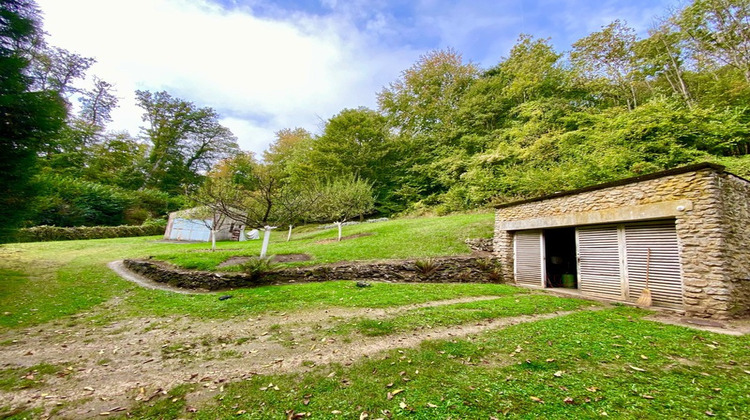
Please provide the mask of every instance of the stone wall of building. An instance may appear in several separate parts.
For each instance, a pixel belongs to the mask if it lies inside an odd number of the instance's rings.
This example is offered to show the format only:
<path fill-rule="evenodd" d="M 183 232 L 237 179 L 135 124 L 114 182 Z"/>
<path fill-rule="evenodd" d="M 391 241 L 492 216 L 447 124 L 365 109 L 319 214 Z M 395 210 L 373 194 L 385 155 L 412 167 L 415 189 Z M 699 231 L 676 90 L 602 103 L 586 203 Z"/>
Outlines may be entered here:
<path fill-rule="evenodd" d="M 727 296 L 730 314 L 734 316 L 750 316 L 750 182 L 728 174 L 722 181 L 722 196 L 724 204 L 723 223 L 726 232 L 725 247 L 727 258 L 726 264 L 731 285 L 731 294 Z"/>
<path fill-rule="evenodd" d="M 493 244 L 496 256 L 500 260 L 506 279 L 514 279 L 513 230 L 508 228 L 509 222 L 532 219 L 543 225 L 544 219 L 557 220 L 572 214 L 592 215 L 591 220 L 601 219 L 616 223 L 619 216 L 623 219 L 618 222 L 627 222 L 649 219 L 648 211 L 654 210 L 663 211 L 661 203 L 669 204 L 676 209 L 670 217 L 675 219 L 680 249 L 685 309 L 686 315 L 723 319 L 733 315 L 732 303 L 728 298 L 733 287 L 730 280 L 730 271 L 747 275 L 748 256 L 731 271 L 726 264 L 727 241 L 724 227 L 729 217 L 739 223 L 748 224 L 747 207 L 735 206 L 730 214 L 722 211 L 722 195 L 742 195 L 735 181 L 726 181 L 733 177 L 715 168 L 707 167 L 695 171 L 679 173 L 656 178 L 537 201 L 521 203 L 498 208 L 496 212 L 495 236 Z M 748 242 L 747 231 L 738 230 L 731 240 L 738 248 L 744 242 L 746 249 Z M 734 288 L 742 290 L 743 296 L 750 293 L 747 282 L 739 282 Z M 645 208 L 645 214 L 638 213 Z M 627 212 L 631 208 L 633 215 Z"/>

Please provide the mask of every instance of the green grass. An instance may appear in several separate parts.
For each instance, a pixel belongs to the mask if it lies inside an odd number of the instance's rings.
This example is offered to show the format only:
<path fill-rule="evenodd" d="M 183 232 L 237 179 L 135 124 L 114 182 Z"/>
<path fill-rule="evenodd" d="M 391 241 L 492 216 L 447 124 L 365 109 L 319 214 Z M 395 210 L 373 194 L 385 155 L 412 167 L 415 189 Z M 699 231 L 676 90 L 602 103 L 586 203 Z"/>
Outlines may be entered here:
<path fill-rule="evenodd" d="M 370 413 L 370 418 L 385 417 L 426 419 L 437 418 L 481 418 L 510 416 L 516 418 L 591 418 L 604 416 L 631 419 L 692 418 L 750 418 L 750 359 L 747 355 L 750 348 L 750 337 L 731 337 L 640 320 L 648 312 L 622 307 L 598 311 L 585 311 L 562 317 L 517 325 L 469 338 L 426 342 L 418 349 L 395 350 L 376 358 L 365 359 L 348 367 L 338 365 L 317 367 L 311 373 L 261 376 L 228 385 L 212 404 L 202 407 L 193 415 L 179 414 L 189 418 L 279 418 L 289 411 L 313 413 L 311 418 L 359 418 L 362 412 Z M 268 388 L 269 382 L 280 389 Z M 397 394 L 388 400 L 388 392 Z"/>
<path fill-rule="evenodd" d="M 45 363 L 41 363 L 27 368 L 10 368 L 0 370 L 0 390 L 9 391 L 30 388 L 36 388 L 43 385 L 46 376 L 60 372 L 62 368 L 58 366 Z"/>
<path fill-rule="evenodd" d="M 332 328 L 332 332 L 339 334 L 348 334 L 356 332 L 366 336 L 376 336 L 385 335 L 417 329 L 452 326 L 491 320 L 499 318 L 549 313 L 557 311 L 567 311 L 579 309 L 584 306 L 596 306 L 594 302 L 577 299 L 562 299 L 547 295 L 533 295 L 527 294 L 501 297 L 496 299 L 466 303 L 414 309 L 392 317 L 383 319 L 368 319 L 362 318 L 343 323 Z"/>
<path fill-rule="evenodd" d="M 490 212 L 415 219 L 398 219 L 385 222 L 362 224 L 344 227 L 344 235 L 371 234 L 364 236 L 339 242 L 318 243 L 318 241 L 333 239 L 337 236 L 336 229 L 323 230 L 309 229 L 294 235 L 292 241 L 286 243 L 286 233 L 277 231 L 272 233 L 269 255 L 306 253 L 312 256 L 312 260 L 291 265 L 305 265 L 343 261 L 407 258 L 421 258 L 465 254 L 470 251 L 463 241 L 469 238 L 488 238 L 492 236 L 493 216 Z M 155 257 L 186 268 L 206 270 L 215 270 L 218 264 L 232 256 L 244 255 L 251 256 L 260 254 L 261 240 L 241 243 L 223 243 L 221 248 L 242 248 L 233 250 L 224 250 L 220 249 L 216 252 L 174 252 L 156 253 Z M 221 268 L 224 271 L 239 270 L 239 266 Z"/>
<path fill-rule="evenodd" d="M 157 242 L 159 237 L 128 238 L 0 245 L 0 327 L 11 328 L 30 326 L 78 314 L 82 319 L 67 319 L 69 323 L 88 321 L 105 323 L 122 314 L 100 311 L 92 315 L 84 315 L 115 296 L 123 299 L 119 307 L 133 316 L 148 315 L 186 315 L 198 317 L 225 318 L 274 310 L 328 306 L 360 306 L 381 307 L 467 295 L 493 294 L 493 286 L 479 286 L 391 285 L 391 294 L 365 290 L 350 294 L 349 283 L 331 283 L 259 288 L 233 291 L 234 299 L 218 302 L 216 293 L 198 296 L 189 296 L 141 288 L 121 279 L 106 266 L 108 262 L 119 259 L 155 256 L 189 267 L 211 269 L 231 255 L 258 255 L 261 241 L 219 243 L 219 252 L 207 252 L 209 244 L 174 244 Z M 469 237 L 491 237 L 493 217 L 490 213 L 471 214 L 417 219 L 404 219 L 345 227 L 345 235 L 368 233 L 372 235 L 335 243 L 315 243 L 320 240 L 334 238 L 335 231 L 306 228 L 290 242 L 285 242 L 285 235 L 277 231 L 272 238 L 271 253 L 307 253 L 313 256 L 315 263 L 359 259 L 400 258 L 463 254 L 470 252 L 463 240 Z"/>

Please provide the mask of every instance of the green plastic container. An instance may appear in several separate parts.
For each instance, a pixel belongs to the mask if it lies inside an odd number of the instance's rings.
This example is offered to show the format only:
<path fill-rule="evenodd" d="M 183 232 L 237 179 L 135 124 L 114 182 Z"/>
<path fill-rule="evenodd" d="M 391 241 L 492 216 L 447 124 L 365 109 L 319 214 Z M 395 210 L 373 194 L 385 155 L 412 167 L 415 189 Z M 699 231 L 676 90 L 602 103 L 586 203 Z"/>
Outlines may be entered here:
<path fill-rule="evenodd" d="M 573 274 L 563 274 L 562 277 L 562 284 L 564 288 L 575 288 L 576 286 L 575 275 Z"/>

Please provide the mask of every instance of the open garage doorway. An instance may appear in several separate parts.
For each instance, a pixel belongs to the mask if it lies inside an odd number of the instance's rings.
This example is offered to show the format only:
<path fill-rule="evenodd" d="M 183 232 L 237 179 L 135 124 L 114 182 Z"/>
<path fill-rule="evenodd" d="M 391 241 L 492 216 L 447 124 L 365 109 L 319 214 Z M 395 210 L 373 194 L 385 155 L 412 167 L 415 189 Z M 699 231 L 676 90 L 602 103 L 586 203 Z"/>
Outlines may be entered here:
<path fill-rule="evenodd" d="M 564 228 L 546 229 L 543 232 L 545 248 L 546 262 L 546 287 L 575 289 L 579 288 L 576 276 L 577 270 L 576 235 L 575 228 L 571 227 Z"/>

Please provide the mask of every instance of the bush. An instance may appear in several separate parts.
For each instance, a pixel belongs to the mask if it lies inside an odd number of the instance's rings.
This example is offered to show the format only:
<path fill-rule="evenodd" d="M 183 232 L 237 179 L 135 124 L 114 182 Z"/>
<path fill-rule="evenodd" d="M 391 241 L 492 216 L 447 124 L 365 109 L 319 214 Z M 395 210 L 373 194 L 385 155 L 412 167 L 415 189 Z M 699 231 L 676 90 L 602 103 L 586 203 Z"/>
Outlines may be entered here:
<path fill-rule="evenodd" d="M 262 276 L 268 272 L 273 270 L 277 266 L 273 261 L 273 257 L 253 257 L 246 262 L 240 265 L 241 270 L 245 273 L 249 275 L 253 281 L 259 280 Z"/>
<path fill-rule="evenodd" d="M 164 223 L 156 224 L 152 223 L 147 225 L 137 226 L 115 226 L 71 227 L 39 226 L 29 228 L 19 229 L 16 234 L 15 240 L 18 242 L 33 242 L 50 241 L 71 240 L 94 239 L 129 237 L 160 235 L 164 233 Z"/>

